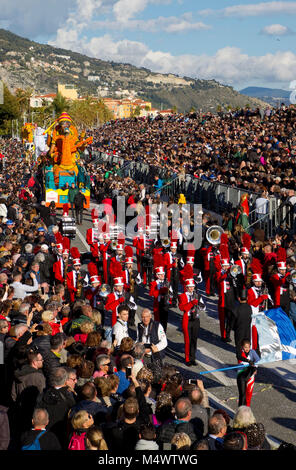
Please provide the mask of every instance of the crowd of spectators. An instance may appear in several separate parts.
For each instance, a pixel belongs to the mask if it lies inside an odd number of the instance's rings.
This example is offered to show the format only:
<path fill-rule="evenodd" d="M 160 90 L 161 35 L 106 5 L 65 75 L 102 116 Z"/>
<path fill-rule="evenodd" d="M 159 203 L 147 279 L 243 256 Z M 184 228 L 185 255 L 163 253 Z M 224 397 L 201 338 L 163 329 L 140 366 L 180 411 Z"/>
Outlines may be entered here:
<path fill-rule="evenodd" d="M 260 109 L 252 110 L 247 108 L 222 114 L 196 113 L 185 115 L 171 115 L 167 117 L 140 118 L 112 121 L 94 131 L 94 150 L 118 155 L 128 161 L 142 161 L 160 169 L 166 169 L 168 176 L 175 175 L 190 174 L 198 178 L 222 183 L 256 192 L 268 191 L 269 194 L 280 195 L 282 189 L 295 190 L 295 173 L 296 137 L 295 139 L 296 111 L 294 106 L 287 107 L 283 105 L 278 109 L 269 109 L 264 112 Z"/>
<path fill-rule="evenodd" d="M 43 199 L 41 169 L 29 162 L 20 141 L 8 139 L 0 141 L 1 152 L 6 157 L 0 172 L 0 341 L 4 351 L 4 365 L 0 390 L 0 448 L 14 450 L 40 445 L 41 450 L 108 450 L 123 454 L 137 450 L 205 450 L 270 449 L 264 425 L 257 422 L 250 407 L 241 406 L 232 420 L 225 411 L 211 409 L 201 380 L 192 383 L 174 366 L 164 361 L 161 368 L 148 367 L 143 361 L 143 345 L 127 337 L 115 348 L 100 321 L 100 314 L 83 299 L 69 305 L 64 286 L 55 283 L 52 269 L 55 258 L 55 237 L 57 214 L 54 207 L 46 208 Z M 294 187 L 294 153 L 296 149 L 294 111 L 279 109 L 266 117 L 245 110 L 237 114 L 176 117 L 167 119 L 120 121 L 105 126 L 97 131 L 94 147 L 101 151 L 115 151 L 126 159 L 142 160 L 157 166 L 166 166 L 169 172 L 189 172 L 200 178 L 214 176 L 215 180 L 233 184 L 232 175 L 240 169 L 241 180 L 236 178 L 236 186 L 248 180 L 248 186 L 261 184 L 271 190 L 279 177 L 283 185 Z M 123 178 L 118 165 L 110 170 L 103 165 L 94 166 L 91 161 L 85 164 L 93 183 L 92 191 L 98 201 L 107 196 L 125 195 L 134 204 L 144 203 L 150 198 L 148 189 L 131 179 Z M 126 369 L 132 367 L 131 375 L 127 376 Z"/>

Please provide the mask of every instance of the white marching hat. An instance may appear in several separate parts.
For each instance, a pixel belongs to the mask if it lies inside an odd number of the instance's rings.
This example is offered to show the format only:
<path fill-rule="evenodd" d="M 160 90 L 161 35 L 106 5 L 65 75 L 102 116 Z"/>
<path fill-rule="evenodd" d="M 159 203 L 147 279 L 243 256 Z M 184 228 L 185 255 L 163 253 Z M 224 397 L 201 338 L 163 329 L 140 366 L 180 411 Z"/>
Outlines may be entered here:
<path fill-rule="evenodd" d="M 240 251 L 241 251 L 241 254 L 249 254 L 249 250 L 245 247 L 242 247 Z"/>
<path fill-rule="evenodd" d="M 114 279 L 114 286 L 119 286 L 124 285 L 124 282 L 122 277 L 117 277 L 115 278 Z"/>
<path fill-rule="evenodd" d="M 90 282 L 93 283 L 101 283 L 100 279 L 99 279 L 98 275 L 94 275 L 90 277 Z"/>
<path fill-rule="evenodd" d="M 186 287 L 195 287 L 195 283 L 194 279 L 187 279 L 185 282 Z"/>
<path fill-rule="evenodd" d="M 230 266 L 230 263 L 228 259 L 222 259 L 221 264 L 223 266 Z"/>
<path fill-rule="evenodd" d="M 279 269 L 287 269 L 286 267 L 286 263 L 285 261 L 281 261 L 277 263 L 278 270 Z"/>
<path fill-rule="evenodd" d="M 155 268 L 155 271 L 157 275 L 161 274 L 165 274 L 164 268 L 163 266 L 159 266 Z"/>
<path fill-rule="evenodd" d="M 256 273 L 252 275 L 252 280 L 255 281 L 263 281 L 260 274 L 258 273 Z"/>

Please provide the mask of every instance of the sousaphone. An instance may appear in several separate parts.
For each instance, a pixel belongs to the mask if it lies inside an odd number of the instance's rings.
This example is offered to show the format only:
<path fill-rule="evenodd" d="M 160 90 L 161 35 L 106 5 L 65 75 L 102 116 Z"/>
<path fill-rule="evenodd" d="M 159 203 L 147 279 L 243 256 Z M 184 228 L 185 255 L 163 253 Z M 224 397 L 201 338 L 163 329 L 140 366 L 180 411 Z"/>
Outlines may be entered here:
<path fill-rule="evenodd" d="M 207 241 L 212 245 L 216 245 L 220 244 L 221 238 L 221 236 L 224 232 L 223 228 L 217 225 L 213 225 L 207 229 L 206 236 Z"/>

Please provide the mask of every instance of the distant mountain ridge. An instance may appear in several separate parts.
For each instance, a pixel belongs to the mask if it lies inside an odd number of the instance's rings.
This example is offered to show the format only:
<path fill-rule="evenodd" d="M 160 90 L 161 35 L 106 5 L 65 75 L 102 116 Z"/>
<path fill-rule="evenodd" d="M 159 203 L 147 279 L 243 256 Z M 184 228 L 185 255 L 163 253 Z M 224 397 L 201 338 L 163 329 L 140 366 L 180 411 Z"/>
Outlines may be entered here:
<path fill-rule="evenodd" d="M 240 91 L 241 94 L 246 95 L 250 97 L 259 99 L 268 103 L 274 106 L 277 106 L 283 102 L 287 105 L 291 104 L 290 103 L 290 97 L 291 91 L 262 87 L 248 87 Z"/>
<path fill-rule="evenodd" d="M 228 107 L 239 108 L 248 105 L 253 108 L 267 105 L 256 98 L 251 98 L 241 94 L 229 86 L 222 85 L 214 80 L 201 80 L 188 77 L 182 77 L 172 74 L 164 74 L 156 73 L 144 68 L 139 68 L 132 65 L 105 61 L 87 56 L 79 53 L 42 44 L 21 37 L 3 29 L 0 29 L 0 77 L 12 91 L 18 88 L 32 88 L 36 94 L 57 92 L 57 83 L 74 84 L 80 95 L 90 95 L 114 97 L 127 96 L 131 91 L 137 97 L 151 101 L 153 107 L 163 109 L 176 107 L 178 112 L 188 112 L 193 109 L 198 110 L 215 112 L 218 108 L 227 109 Z"/>

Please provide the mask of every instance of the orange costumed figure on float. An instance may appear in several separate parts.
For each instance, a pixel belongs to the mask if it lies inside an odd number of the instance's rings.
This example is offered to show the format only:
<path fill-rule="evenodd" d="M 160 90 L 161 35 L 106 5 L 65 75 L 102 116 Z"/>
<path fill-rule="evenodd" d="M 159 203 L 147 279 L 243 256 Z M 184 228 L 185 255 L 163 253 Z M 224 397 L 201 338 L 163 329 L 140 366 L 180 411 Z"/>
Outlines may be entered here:
<path fill-rule="evenodd" d="M 77 160 L 79 157 L 78 148 L 83 150 L 89 142 L 90 144 L 93 138 L 89 138 L 85 140 L 80 140 L 78 134 L 76 127 L 74 126 L 72 118 L 66 113 L 62 113 L 57 120 L 57 124 L 52 133 L 50 148 L 50 155 L 54 161 L 54 178 L 56 187 L 59 187 L 59 182 L 60 176 L 71 176 L 76 177 L 78 173 Z"/>

